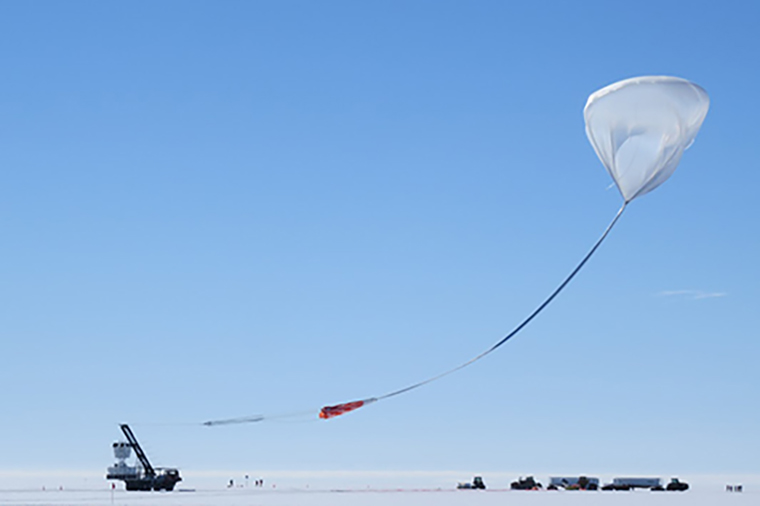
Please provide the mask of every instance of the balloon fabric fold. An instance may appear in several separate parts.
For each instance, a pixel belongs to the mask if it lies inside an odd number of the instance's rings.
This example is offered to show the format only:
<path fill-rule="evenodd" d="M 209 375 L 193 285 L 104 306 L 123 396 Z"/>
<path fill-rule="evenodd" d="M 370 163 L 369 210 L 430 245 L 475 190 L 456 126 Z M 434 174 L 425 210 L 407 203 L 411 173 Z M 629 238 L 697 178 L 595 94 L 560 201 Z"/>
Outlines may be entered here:
<path fill-rule="evenodd" d="M 654 190 L 672 175 L 679 163 L 684 151 L 692 144 L 709 110 L 709 98 L 705 90 L 692 82 L 680 78 L 665 76 L 644 76 L 625 80 L 612 84 L 597 91 L 590 96 L 584 109 L 587 136 L 604 166 L 616 184 L 625 202 L 629 202 L 636 198 Z"/>

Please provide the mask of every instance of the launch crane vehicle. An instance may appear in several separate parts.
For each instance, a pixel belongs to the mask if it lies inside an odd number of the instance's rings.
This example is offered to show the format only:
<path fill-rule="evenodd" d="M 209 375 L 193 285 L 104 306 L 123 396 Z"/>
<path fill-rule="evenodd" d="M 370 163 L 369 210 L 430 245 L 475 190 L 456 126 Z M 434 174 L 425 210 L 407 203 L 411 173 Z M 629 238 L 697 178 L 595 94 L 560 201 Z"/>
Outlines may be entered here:
<path fill-rule="evenodd" d="M 110 480 L 123 480 L 127 491 L 157 491 L 162 490 L 171 491 L 177 482 L 182 480 L 177 469 L 171 468 L 154 468 L 151 464 L 128 424 L 121 424 L 120 427 L 127 441 L 113 442 L 114 455 L 117 460 L 114 466 L 109 466 L 106 478 Z M 129 466 L 126 462 L 130 455 L 133 449 L 140 465 Z"/>

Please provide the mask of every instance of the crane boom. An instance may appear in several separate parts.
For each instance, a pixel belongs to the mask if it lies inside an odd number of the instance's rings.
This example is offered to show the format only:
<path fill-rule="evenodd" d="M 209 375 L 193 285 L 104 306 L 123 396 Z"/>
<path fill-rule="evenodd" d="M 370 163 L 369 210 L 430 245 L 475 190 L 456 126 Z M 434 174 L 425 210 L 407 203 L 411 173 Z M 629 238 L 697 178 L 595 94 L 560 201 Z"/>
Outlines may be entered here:
<path fill-rule="evenodd" d="M 134 450 L 137 457 L 143 467 L 146 476 L 155 476 L 156 473 L 143 450 L 139 444 L 134 434 L 128 424 L 121 424 L 120 427 L 130 445 Z"/>

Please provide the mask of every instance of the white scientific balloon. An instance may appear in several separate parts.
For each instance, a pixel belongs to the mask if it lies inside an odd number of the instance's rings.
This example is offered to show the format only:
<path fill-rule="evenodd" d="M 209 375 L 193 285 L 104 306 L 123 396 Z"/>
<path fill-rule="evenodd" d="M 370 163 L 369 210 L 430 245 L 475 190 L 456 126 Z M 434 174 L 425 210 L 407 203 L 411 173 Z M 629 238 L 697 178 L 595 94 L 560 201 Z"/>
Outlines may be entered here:
<path fill-rule="evenodd" d="M 684 79 L 664 76 L 648 76 L 623 80 L 596 91 L 589 98 L 584 110 L 587 135 L 598 156 L 615 182 L 626 203 L 655 189 L 671 176 L 680 161 L 682 154 L 693 142 L 706 116 L 709 106 L 709 97 L 703 88 Z"/>

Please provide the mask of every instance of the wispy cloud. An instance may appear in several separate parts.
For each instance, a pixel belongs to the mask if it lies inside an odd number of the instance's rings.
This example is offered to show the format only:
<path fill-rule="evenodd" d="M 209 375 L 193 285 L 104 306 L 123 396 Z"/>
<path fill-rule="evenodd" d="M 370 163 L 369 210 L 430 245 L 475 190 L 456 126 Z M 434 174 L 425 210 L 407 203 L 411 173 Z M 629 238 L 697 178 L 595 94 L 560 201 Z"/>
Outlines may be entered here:
<path fill-rule="evenodd" d="M 661 291 L 655 295 L 659 297 L 675 297 L 688 300 L 699 300 L 704 299 L 724 297 L 728 295 L 726 292 L 711 292 L 699 290 L 667 290 L 665 291 Z"/>

